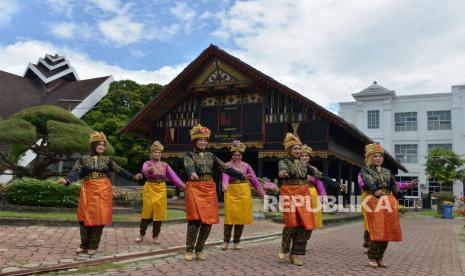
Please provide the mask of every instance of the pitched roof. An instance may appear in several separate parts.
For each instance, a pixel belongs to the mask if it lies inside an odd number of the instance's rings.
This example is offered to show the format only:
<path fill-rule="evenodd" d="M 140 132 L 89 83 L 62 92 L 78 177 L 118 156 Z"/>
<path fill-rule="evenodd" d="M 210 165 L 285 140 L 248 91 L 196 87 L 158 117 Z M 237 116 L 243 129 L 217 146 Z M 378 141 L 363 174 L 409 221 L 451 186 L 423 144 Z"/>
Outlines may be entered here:
<path fill-rule="evenodd" d="M 374 81 L 372 85 L 369 86 L 363 90 L 357 93 L 351 94 L 354 98 L 370 96 L 380 96 L 385 95 L 392 96 L 396 96 L 395 91 L 393 90 L 389 90 L 382 86 L 377 83 L 377 81 Z"/>
<path fill-rule="evenodd" d="M 269 76 L 254 68 L 246 63 L 214 45 L 211 45 L 206 49 L 166 86 L 162 92 L 153 99 L 141 110 L 133 117 L 121 131 L 124 133 L 132 133 L 146 138 L 150 138 L 150 123 L 160 118 L 178 104 L 189 97 L 190 93 L 186 89 L 201 70 L 210 64 L 208 63 L 216 57 L 226 63 L 230 66 L 252 79 L 260 85 L 280 92 L 288 95 L 302 102 L 312 109 L 315 114 L 343 128 L 360 140 L 363 144 L 374 143 L 371 139 L 355 127 L 350 124 L 343 119 L 292 89 L 280 83 Z M 387 158 L 406 172 L 406 168 L 399 163 L 391 156 L 387 153 Z"/>
<path fill-rule="evenodd" d="M 80 102 L 85 99 L 98 87 L 111 76 L 83 80 L 79 80 L 78 76 L 65 57 L 56 55 L 55 56 L 47 55 L 43 58 L 40 58 L 37 63 L 28 65 L 23 77 L 0 70 L 0 99 L 0 117 L 5 119 L 19 111 L 36 105 L 49 104 L 60 106 L 66 109 L 72 109 Z"/>

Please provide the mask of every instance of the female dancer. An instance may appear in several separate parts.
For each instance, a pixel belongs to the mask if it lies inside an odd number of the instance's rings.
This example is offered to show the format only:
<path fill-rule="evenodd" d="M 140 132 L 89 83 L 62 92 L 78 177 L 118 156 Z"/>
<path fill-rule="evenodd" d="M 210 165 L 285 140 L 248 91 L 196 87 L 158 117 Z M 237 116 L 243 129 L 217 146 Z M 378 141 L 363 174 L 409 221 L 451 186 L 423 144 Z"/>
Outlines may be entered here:
<path fill-rule="evenodd" d="M 363 248 L 365 253 L 367 253 L 370 247 L 370 238 L 368 225 L 366 213 L 366 210 L 362 204 L 362 213 L 364 221 L 364 237 Z M 416 187 L 418 183 L 418 179 L 415 179 L 410 182 L 406 183 L 407 182 L 395 182 L 397 186 L 398 189 L 401 190 L 411 189 Z M 367 195 L 367 191 L 364 191 L 364 185 L 361 173 L 359 173 L 358 176 L 358 183 L 360 191 L 362 191 L 361 198 L 362 203 L 365 199 Z"/>
<path fill-rule="evenodd" d="M 301 148 L 302 144 L 299 138 L 291 133 L 287 133 L 284 142 L 285 149 L 289 156 L 279 161 L 280 195 L 280 199 L 283 209 L 283 216 L 285 223 L 282 240 L 282 250 L 278 255 L 279 259 L 284 260 L 290 248 L 290 263 L 300 266 L 304 263 L 297 257 L 300 255 L 305 255 L 309 232 L 316 228 L 314 217 L 308 200 L 305 199 L 309 197 L 308 179 L 308 175 L 315 175 L 314 171 L 299 159 L 302 152 Z"/>
<path fill-rule="evenodd" d="M 320 229 L 323 228 L 322 211 L 322 205 L 319 196 L 323 199 L 323 201 L 327 202 L 326 196 L 327 196 L 324 186 L 323 182 L 319 179 L 313 176 L 308 176 L 309 190 L 311 201 L 311 205 L 315 222 L 315 226 Z M 313 168 L 314 172 L 319 172 L 316 168 L 310 165 L 309 164 L 310 159 L 313 151 L 311 147 L 307 145 L 303 145 L 301 148 L 302 151 L 300 159 L 303 162 L 307 165 Z"/>
<path fill-rule="evenodd" d="M 209 129 L 198 124 L 192 128 L 190 132 L 191 140 L 194 144 L 194 151 L 185 153 L 184 162 L 185 169 L 190 180 L 186 184 L 186 219 L 188 222 L 185 259 L 191 261 L 194 256 L 193 252 L 195 248 L 196 259 L 202 261 L 206 259 L 202 252 L 206 241 L 210 233 L 212 224 L 219 224 L 219 215 L 216 186 L 212 176 L 214 169 L 221 171 L 237 179 L 241 180 L 251 178 L 232 168 L 230 168 L 211 152 L 207 152 L 208 140 L 211 133 Z"/>
<path fill-rule="evenodd" d="M 402 237 L 397 200 L 395 196 L 398 194 L 398 189 L 393 176 L 389 170 L 382 167 L 384 159 L 384 150 L 380 144 L 368 144 L 365 148 L 365 160 L 366 166 L 361 170 L 361 175 L 364 185 L 364 190 L 368 193 L 363 203 L 366 210 L 366 216 L 370 240 L 367 254 L 369 262 L 367 263 L 372 267 L 386 267 L 383 257 L 389 241 L 401 241 Z"/>
<path fill-rule="evenodd" d="M 223 172 L 222 189 L 225 194 L 224 197 L 224 208 L 225 212 L 224 225 L 224 241 L 221 250 L 227 250 L 230 241 L 233 228 L 234 226 L 234 249 L 240 249 L 240 240 L 242 233 L 245 224 L 251 224 L 253 220 L 252 199 L 251 194 L 250 183 L 251 182 L 260 197 L 264 197 L 264 192 L 253 170 L 249 164 L 242 161 L 242 157 L 245 150 L 246 146 L 239 141 L 233 141 L 230 150 L 232 153 L 232 157 L 231 161 L 227 162 L 226 166 L 233 168 L 245 175 L 251 175 L 250 182 L 248 180 L 237 180 L 224 173 Z"/>
<path fill-rule="evenodd" d="M 98 248 L 104 225 L 112 225 L 112 184 L 109 178 L 109 173 L 114 172 L 120 176 L 133 181 L 143 177 L 139 174 L 135 176 L 120 167 L 108 157 L 103 155 L 106 149 L 107 138 L 102 132 L 95 132 L 90 135 L 90 146 L 91 150 L 90 154 L 84 155 L 76 162 L 73 168 L 66 178 L 62 178 L 57 181 L 61 184 L 67 185 L 80 179 L 84 179 L 81 185 L 77 216 L 80 227 L 81 245 L 76 251 L 78 253 L 86 253 L 93 256 Z"/>
<path fill-rule="evenodd" d="M 148 225 L 153 221 L 152 235 L 154 244 L 160 244 L 159 238 L 162 222 L 166 219 L 167 203 L 167 192 L 165 180 L 167 180 L 175 184 L 175 186 L 184 190 L 185 189 L 185 185 L 168 164 L 161 161 L 161 157 L 164 147 L 159 141 L 155 141 L 150 148 L 150 156 L 151 160 L 144 162 L 142 169 L 142 173 L 145 180 L 143 191 L 143 208 L 141 216 L 142 217 L 140 225 L 140 236 L 136 238 L 136 242 L 142 241 L 145 235 Z"/>

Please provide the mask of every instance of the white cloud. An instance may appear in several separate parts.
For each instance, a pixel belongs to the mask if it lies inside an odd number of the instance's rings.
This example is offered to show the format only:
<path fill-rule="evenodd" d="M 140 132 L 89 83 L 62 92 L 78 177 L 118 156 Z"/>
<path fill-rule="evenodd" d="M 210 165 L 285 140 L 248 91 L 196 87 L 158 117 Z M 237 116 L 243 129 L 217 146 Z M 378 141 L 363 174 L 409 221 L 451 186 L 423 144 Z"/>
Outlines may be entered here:
<path fill-rule="evenodd" d="M 58 38 L 66 39 L 70 39 L 74 37 L 75 36 L 75 32 L 77 28 L 76 24 L 66 22 L 62 22 L 62 23 L 55 24 L 51 24 L 50 27 L 51 34 Z"/>
<path fill-rule="evenodd" d="M 121 10 L 121 5 L 119 1 L 117 0 L 89 0 L 87 1 L 93 4 L 98 8 L 104 12 L 106 12 L 119 13 Z"/>
<path fill-rule="evenodd" d="M 220 27 L 213 33 L 216 37 L 233 42 L 239 49 L 231 52 L 255 67 L 324 106 L 329 106 L 331 102 L 352 101 L 351 93 L 360 91 L 376 80 L 385 87 L 396 90 L 397 94 L 414 93 L 448 92 L 451 85 L 465 82 L 465 18 L 462 13 L 465 8 L 465 2 L 457 1 L 412 0 L 344 1 L 295 0 L 291 1 L 254 0 L 237 2 L 231 7 L 216 16 L 220 21 Z"/>
<path fill-rule="evenodd" d="M 173 6 L 170 10 L 170 13 L 182 21 L 192 21 L 196 15 L 197 14 L 195 10 L 187 6 L 188 5 L 184 2 L 177 2 L 174 7 Z"/>
<path fill-rule="evenodd" d="M 73 13 L 74 5 L 74 1 L 72 0 L 47 0 L 47 3 L 49 7 L 54 13 L 59 15 L 63 15 L 69 18 L 72 17 Z"/>
<path fill-rule="evenodd" d="M 80 79 L 85 79 L 113 75 L 116 80 L 130 79 L 142 84 L 153 83 L 166 84 L 172 80 L 188 64 L 181 64 L 173 66 L 166 66 L 159 69 L 151 71 L 143 70 L 128 70 L 115 65 L 109 64 L 105 62 L 93 59 L 84 53 L 68 48 L 59 48 L 48 42 L 33 40 L 17 42 L 13 44 L 0 46 L 0 70 L 5 71 L 22 76 L 29 62 L 35 63 L 39 57 L 44 57 L 46 53 L 65 55 L 71 64 L 75 68 Z"/>
<path fill-rule="evenodd" d="M 100 22 L 98 25 L 99 29 L 107 40 L 111 42 L 116 43 L 120 45 L 125 45 L 137 42 L 142 39 L 142 31 L 145 26 L 141 23 L 133 21 L 129 17 L 122 15 L 124 16 L 117 16 L 109 20 Z"/>
<path fill-rule="evenodd" d="M 0 27 L 6 25 L 10 22 L 12 18 L 20 9 L 19 5 L 15 1 L 9 0 L 4 0 L 0 1 Z"/>

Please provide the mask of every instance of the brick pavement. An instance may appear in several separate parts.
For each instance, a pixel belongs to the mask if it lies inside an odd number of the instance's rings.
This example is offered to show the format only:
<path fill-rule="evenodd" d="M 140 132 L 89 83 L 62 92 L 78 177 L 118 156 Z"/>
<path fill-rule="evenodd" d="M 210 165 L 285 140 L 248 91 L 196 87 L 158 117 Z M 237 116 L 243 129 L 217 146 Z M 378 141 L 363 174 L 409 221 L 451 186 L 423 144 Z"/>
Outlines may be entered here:
<path fill-rule="evenodd" d="M 402 219 L 402 227 L 404 235 L 404 242 L 390 243 L 385 258 L 388 268 L 371 268 L 366 265 L 367 259 L 361 248 L 362 236 L 362 223 L 352 223 L 315 232 L 311 240 L 308 253 L 303 259 L 306 263 L 301 268 L 287 263 L 276 262 L 275 256 L 279 245 L 279 239 L 257 242 L 244 243 L 241 251 L 230 250 L 222 252 L 217 246 L 206 251 L 209 258 L 203 262 L 194 261 L 190 262 L 183 261 L 183 257 L 181 253 L 169 257 L 133 262 L 120 263 L 97 272 L 78 270 L 74 270 L 75 274 L 83 273 L 93 275 L 218 275 L 341 275 L 458 275 L 462 275 L 460 259 L 457 249 L 458 243 L 454 230 L 460 229 L 462 221 L 456 220 L 444 220 L 427 217 L 411 217 Z"/>
<path fill-rule="evenodd" d="M 80 239 L 78 227 L 14 226 L 0 226 L 0 272 L 7 272 L 36 267 L 44 267 L 52 265 L 81 261 L 90 259 L 87 255 L 76 255 L 75 250 L 79 245 Z M 120 254 L 153 251 L 166 248 L 185 245 L 186 223 L 166 224 L 162 226 L 162 231 L 160 235 L 162 245 L 155 245 L 151 243 L 151 225 L 149 228 L 145 240 L 139 244 L 134 241 L 139 234 L 139 227 L 105 227 L 98 252 L 92 259 Z M 256 220 L 253 225 L 245 226 L 243 237 L 275 233 L 282 230 L 282 225 L 266 221 Z M 223 228 L 222 224 L 214 225 L 208 241 L 218 240 L 222 239 Z"/>

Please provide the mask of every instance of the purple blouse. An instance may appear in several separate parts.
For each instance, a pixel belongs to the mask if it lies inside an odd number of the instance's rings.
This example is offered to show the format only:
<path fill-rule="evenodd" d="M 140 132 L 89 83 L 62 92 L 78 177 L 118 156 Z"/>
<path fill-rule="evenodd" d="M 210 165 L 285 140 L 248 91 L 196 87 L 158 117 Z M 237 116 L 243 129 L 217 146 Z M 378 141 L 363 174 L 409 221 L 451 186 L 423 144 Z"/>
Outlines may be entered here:
<path fill-rule="evenodd" d="M 265 193 L 254 172 L 250 165 L 247 163 L 242 161 L 238 162 L 234 162 L 230 161 L 226 163 L 227 166 L 233 168 L 238 171 L 244 174 L 245 175 L 251 175 L 252 177 L 250 180 L 253 186 L 256 190 L 257 192 L 260 196 L 264 196 L 266 194 Z M 222 176 L 222 186 L 226 188 L 229 184 L 229 182 L 235 180 L 234 178 L 228 175 L 223 173 Z"/>
<path fill-rule="evenodd" d="M 185 185 L 182 181 L 167 163 L 160 161 L 149 160 L 145 162 L 144 163 L 142 169 L 142 173 L 145 178 L 148 179 L 165 179 L 173 183 L 176 187 L 180 188 L 184 188 L 186 186 Z M 149 172 L 149 168 L 152 166 L 156 167 L 155 168 L 154 172 Z"/>
<path fill-rule="evenodd" d="M 410 183 L 402 182 L 397 182 L 397 181 L 395 182 L 399 190 L 403 190 L 411 188 L 413 188 Z M 363 178 L 362 177 L 361 173 L 359 173 L 358 176 L 358 184 L 360 191 L 362 191 L 364 186 Z"/>
<path fill-rule="evenodd" d="M 327 195 L 322 181 L 314 177 L 309 175 L 308 178 L 309 183 L 314 185 L 315 186 L 317 190 L 319 195 L 321 196 L 325 196 Z"/>

